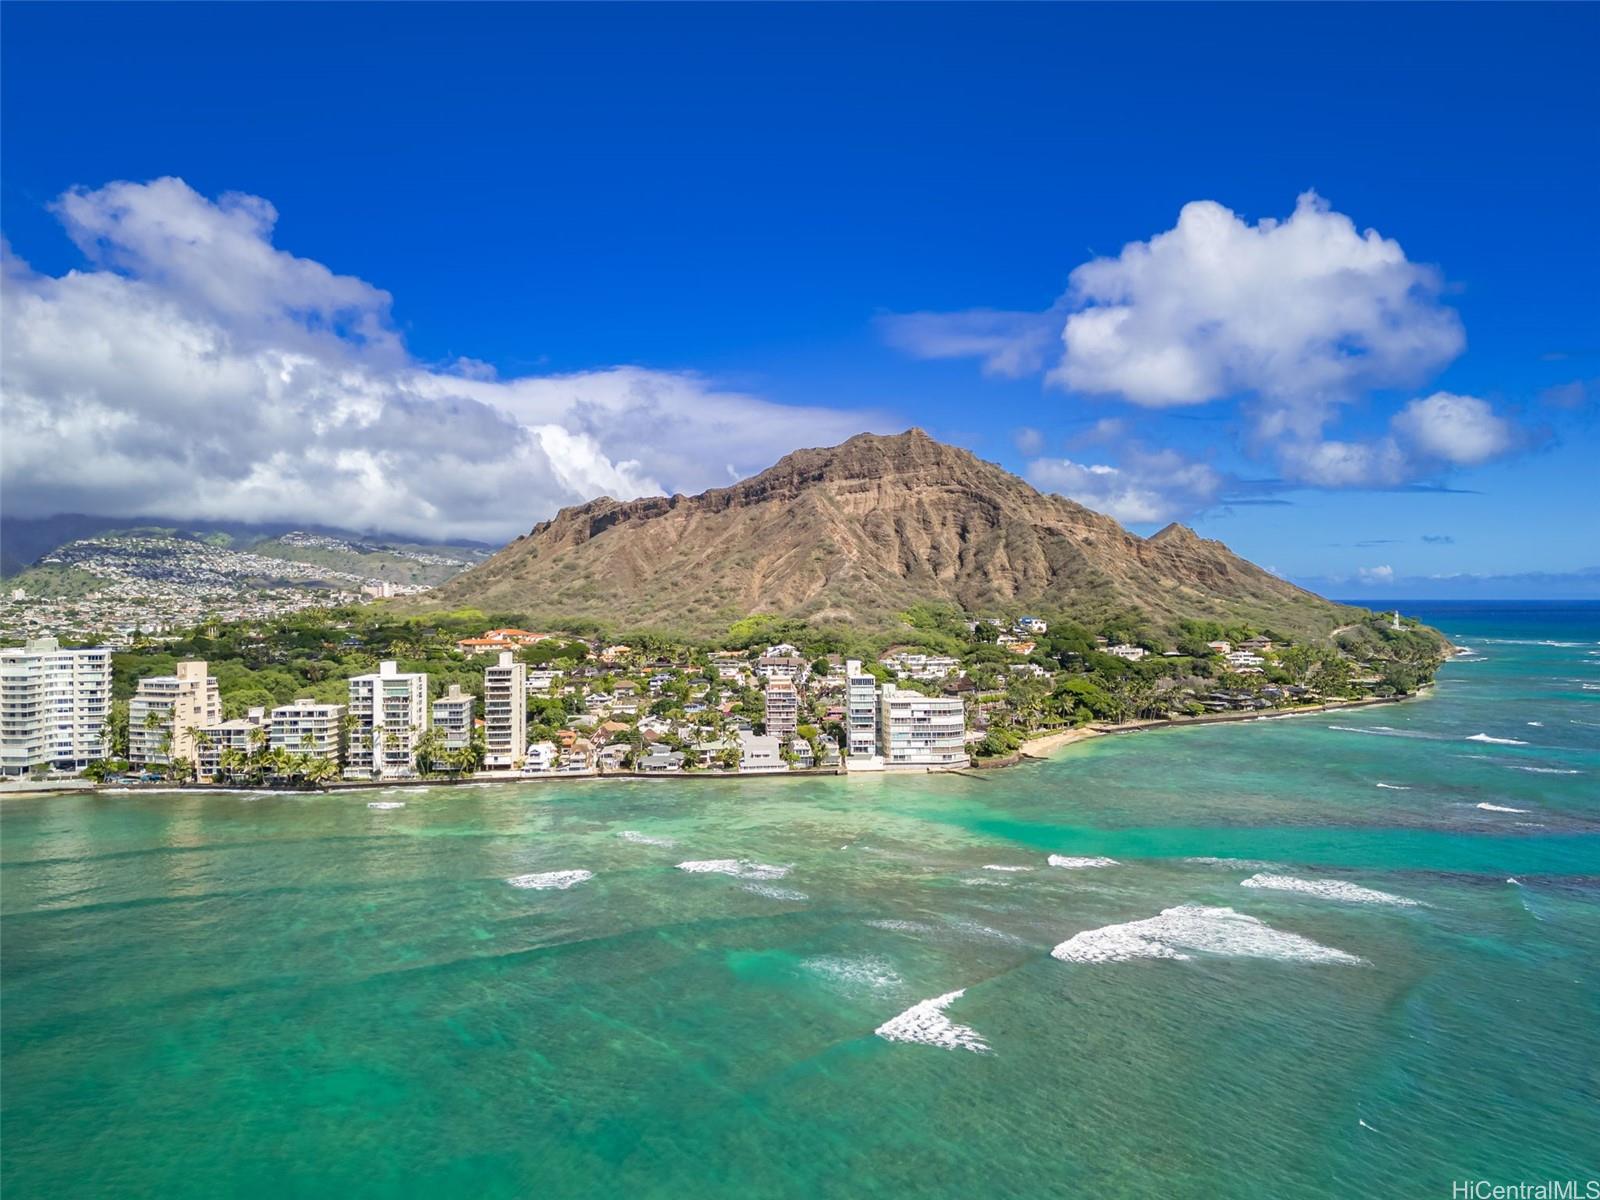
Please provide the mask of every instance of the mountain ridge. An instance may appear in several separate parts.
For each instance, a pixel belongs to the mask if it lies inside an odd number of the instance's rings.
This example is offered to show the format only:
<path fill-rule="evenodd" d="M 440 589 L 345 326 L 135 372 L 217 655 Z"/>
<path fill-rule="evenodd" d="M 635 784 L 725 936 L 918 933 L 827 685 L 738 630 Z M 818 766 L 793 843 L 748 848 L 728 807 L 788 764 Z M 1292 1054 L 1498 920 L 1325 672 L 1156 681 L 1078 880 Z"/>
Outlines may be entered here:
<path fill-rule="evenodd" d="M 733 621 L 758 612 L 874 628 L 893 627 L 900 613 L 918 603 L 950 604 L 972 613 L 1035 609 L 1045 616 L 1138 610 L 1159 626 L 1187 617 L 1244 621 L 1300 634 L 1332 632 L 1353 610 L 1307 593 L 1174 522 L 1146 540 L 1073 500 L 1041 492 L 1003 468 L 913 429 L 894 435 L 860 434 L 837 446 L 796 450 L 753 477 L 700 493 L 621 500 L 605 496 L 563 509 L 428 596 L 427 607 L 471 606 L 526 613 L 532 619 L 592 618 L 618 627 L 653 627 L 699 634 L 718 633 Z"/>

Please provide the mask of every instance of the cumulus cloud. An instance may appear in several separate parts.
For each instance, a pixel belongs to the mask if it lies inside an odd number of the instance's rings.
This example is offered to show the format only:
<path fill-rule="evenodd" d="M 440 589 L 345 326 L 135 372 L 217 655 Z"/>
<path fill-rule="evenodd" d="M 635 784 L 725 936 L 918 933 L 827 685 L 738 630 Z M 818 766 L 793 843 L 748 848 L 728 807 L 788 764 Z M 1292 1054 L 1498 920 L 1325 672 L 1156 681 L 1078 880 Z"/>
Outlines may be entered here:
<path fill-rule="evenodd" d="M 1380 565 L 1371 567 L 1360 568 L 1357 573 L 1357 578 L 1361 583 L 1380 585 L 1388 585 L 1393 583 L 1396 574 L 1391 565 Z"/>
<path fill-rule="evenodd" d="M 0 397 L 5 405 L 0 503 L 15 516 L 71 511 L 318 523 L 440 537 L 505 538 L 564 505 L 605 493 L 625 497 L 725 483 L 721 463 L 756 470 L 796 446 L 828 444 L 885 422 L 872 414 L 785 406 L 717 387 L 696 375 L 622 366 L 575 374 L 499 379 L 488 365 L 466 358 L 442 370 L 416 363 L 391 325 L 387 292 L 272 245 L 276 211 L 264 199 L 233 194 L 209 201 L 175 178 L 68 192 L 53 208 L 91 266 L 56 277 L 35 273 L 6 251 L 0 317 Z"/>
<path fill-rule="evenodd" d="M 1151 452 L 1134 447 L 1123 455 L 1119 466 L 1080 463 L 1066 458 L 1041 458 L 1028 463 L 1026 477 L 1040 489 L 1056 492 L 1129 525 L 1168 522 L 1216 503 L 1225 486 L 1225 478 L 1206 463 L 1190 461 L 1171 449 Z"/>
<path fill-rule="evenodd" d="M 1481 463 L 1515 446 L 1511 428 L 1483 400 L 1441 393 L 1413 402 L 1395 417 L 1389 435 L 1373 441 L 1341 440 L 1326 433 L 1342 406 L 1374 391 L 1414 387 L 1457 357 L 1466 344 L 1459 316 L 1440 301 L 1442 282 L 1434 268 L 1411 261 L 1397 241 L 1356 225 L 1312 192 L 1305 192 L 1287 219 L 1251 222 L 1212 200 L 1185 204 L 1173 228 L 1075 268 L 1066 293 L 1045 313 L 917 313 L 890 321 L 891 341 L 920 357 L 980 356 L 989 371 L 1025 373 L 1041 360 L 1040 323 L 1054 329 L 1057 354 L 1046 375 L 1049 382 L 1076 393 L 1111 396 L 1141 407 L 1163 409 L 1237 398 L 1248 404 L 1253 448 L 1274 458 L 1289 479 L 1329 487 L 1393 485 L 1437 468 Z"/>

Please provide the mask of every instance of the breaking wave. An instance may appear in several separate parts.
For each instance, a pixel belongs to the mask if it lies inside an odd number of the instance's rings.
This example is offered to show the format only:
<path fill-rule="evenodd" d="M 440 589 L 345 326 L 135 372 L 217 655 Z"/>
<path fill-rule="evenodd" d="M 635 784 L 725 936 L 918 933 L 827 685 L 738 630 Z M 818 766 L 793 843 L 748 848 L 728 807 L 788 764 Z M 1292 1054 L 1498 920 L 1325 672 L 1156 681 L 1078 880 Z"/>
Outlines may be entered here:
<path fill-rule="evenodd" d="M 1487 802 L 1481 802 L 1476 805 L 1478 809 L 1486 811 L 1519 814 L 1525 814 L 1530 810 L 1499 805 Z"/>
<path fill-rule="evenodd" d="M 564 890 L 593 878 L 593 872 L 582 869 L 571 869 L 542 873 L 526 874 L 508 878 L 504 881 L 514 887 L 522 889 L 543 890 L 555 889 Z"/>
<path fill-rule="evenodd" d="M 1260 870 L 1276 867 L 1276 863 L 1260 860 L 1212 856 L 1192 856 L 1181 859 L 1185 864 L 1219 866 L 1233 869 Z"/>
<path fill-rule="evenodd" d="M 791 867 L 765 864 L 743 859 L 718 859 L 679 862 L 677 869 L 691 873 L 719 873 L 746 880 L 774 880 L 784 878 L 789 872 Z"/>
<path fill-rule="evenodd" d="M 990 1048 L 982 1035 L 972 1027 L 952 1022 L 943 1011 L 964 995 L 964 988 L 931 999 L 922 1001 L 882 1024 L 875 1031 L 876 1036 L 889 1041 L 929 1045 L 949 1049 L 962 1049 L 979 1053 L 987 1052 Z"/>
<path fill-rule="evenodd" d="M 371 801 L 366 805 L 369 809 L 378 810 L 389 810 L 402 809 L 406 807 L 405 803 L 400 801 Z"/>
<path fill-rule="evenodd" d="M 1504 764 L 1513 769 L 1534 773 L 1571 776 L 1583 774 L 1581 770 L 1576 769 L 1547 767 L 1517 764 Z"/>
<path fill-rule="evenodd" d="M 745 891 L 771 899 L 784 901 L 797 902 L 807 901 L 810 897 L 805 893 L 793 889 L 778 887 L 766 884 L 752 882 L 744 885 Z"/>
<path fill-rule="evenodd" d="M 1028 866 L 993 864 L 985 864 L 982 869 L 989 871 L 1014 873 L 1030 871 L 1034 868 Z"/>
<path fill-rule="evenodd" d="M 928 933 L 933 932 L 933 927 L 927 923 L 897 919 L 871 919 L 865 922 L 868 926 L 889 931 L 903 933 Z"/>
<path fill-rule="evenodd" d="M 622 830 L 615 835 L 622 840 L 632 843 L 662 847 L 672 847 L 677 844 L 672 838 L 650 836 L 635 830 Z"/>
<path fill-rule="evenodd" d="M 1376 788 L 1391 790 L 1412 790 L 1410 786 L 1404 785 L 1396 785 L 1380 781 L 1375 784 Z"/>
<path fill-rule="evenodd" d="M 1465 740 L 1489 744 L 1512 745 L 1521 746 L 1528 745 L 1527 741 L 1516 739 L 1495 737 L 1482 732 L 1469 736 Z"/>
<path fill-rule="evenodd" d="M 1353 903 L 1387 904 L 1405 907 L 1416 907 L 1420 902 L 1411 899 L 1337 880 L 1306 880 L 1284 875 L 1258 874 L 1241 882 L 1241 887 L 1302 893 L 1324 899 Z"/>
<path fill-rule="evenodd" d="M 1360 957 L 1321 944 L 1297 934 L 1276 930 L 1255 918 L 1226 907 L 1183 905 L 1164 910 L 1151 918 L 1080 932 L 1052 949 L 1052 957 L 1071 963 L 1096 964 L 1147 959 L 1191 960 L 1196 952 L 1221 956 L 1324 963 L 1361 963 Z"/>
<path fill-rule="evenodd" d="M 1326 727 L 1331 730 L 1386 737 L 1396 737 L 1423 740 L 1438 740 L 1438 735 L 1402 730 L 1387 726 L 1355 727 L 1337 724 L 1331 724 Z"/>
<path fill-rule="evenodd" d="M 887 960 L 877 957 L 854 958 L 824 955 L 805 959 L 800 964 L 803 969 L 832 983 L 851 990 L 867 989 L 875 991 L 890 990 L 903 984 L 902 978 Z"/>
<path fill-rule="evenodd" d="M 1048 866 L 1069 869 L 1091 869 L 1119 865 L 1117 860 L 1103 856 L 1069 856 L 1052 854 L 1047 857 Z"/>

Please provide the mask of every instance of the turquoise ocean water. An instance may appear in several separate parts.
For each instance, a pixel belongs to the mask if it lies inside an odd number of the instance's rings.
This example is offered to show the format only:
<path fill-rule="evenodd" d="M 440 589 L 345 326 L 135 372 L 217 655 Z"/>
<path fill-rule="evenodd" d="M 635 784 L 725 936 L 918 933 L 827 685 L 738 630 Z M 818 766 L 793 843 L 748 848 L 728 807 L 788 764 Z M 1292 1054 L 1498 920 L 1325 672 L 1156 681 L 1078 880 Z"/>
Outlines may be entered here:
<path fill-rule="evenodd" d="M 1419 612 L 1474 651 L 1446 667 L 1431 699 L 1350 712 L 1097 739 L 1041 764 L 982 776 L 495 786 L 326 797 L 149 794 L 10 799 L 0 805 L 0 1148 L 6 1197 L 501 1197 L 1448 1196 L 1452 1179 L 1535 1180 L 1600 1174 L 1600 607 L 1435 607 Z M 513 887 L 508 878 L 592 871 L 570 887 Z"/>

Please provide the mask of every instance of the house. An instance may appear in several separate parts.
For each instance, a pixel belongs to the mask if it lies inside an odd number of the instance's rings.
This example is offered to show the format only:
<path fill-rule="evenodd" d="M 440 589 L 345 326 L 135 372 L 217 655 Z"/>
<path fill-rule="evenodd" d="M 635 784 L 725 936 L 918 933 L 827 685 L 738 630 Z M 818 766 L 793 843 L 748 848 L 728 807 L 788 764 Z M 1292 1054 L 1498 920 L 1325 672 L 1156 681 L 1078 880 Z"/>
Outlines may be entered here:
<path fill-rule="evenodd" d="M 1148 652 L 1142 647 L 1126 643 L 1121 643 L 1107 647 L 1106 653 L 1130 662 L 1137 662 L 1146 657 Z"/>
<path fill-rule="evenodd" d="M 1021 633 L 1038 636 L 1045 634 L 1048 630 L 1047 622 L 1037 617 L 1031 616 L 1022 616 L 1016 622 L 1014 628 Z"/>
<path fill-rule="evenodd" d="M 741 753 L 739 771 L 743 773 L 767 773 L 787 771 L 789 766 L 783 759 L 779 739 L 769 735 L 757 735 L 741 731 L 738 735 Z"/>
<path fill-rule="evenodd" d="M 548 694 L 564 672 L 557 670 L 529 670 L 526 675 L 526 690 L 528 694 Z"/>
<path fill-rule="evenodd" d="M 523 768 L 524 773 L 546 772 L 555 769 L 558 751 L 554 743 L 549 741 L 532 742 L 527 748 Z"/>
<path fill-rule="evenodd" d="M 795 767 L 799 769 L 811 769 L 815 764 L 815 753 L 810 743 L 807 739 L 796 736 L 789 740 L 789 751 Z"/>
<path fill-rule="evenodd" d="M 724 755 L 731 750 L 737 758 L 740 748 L 738 738 L 702 741 L 694 745 L 693 752 L 700 766 L 710 768 L 720 766 Z"/>
<path fill-rule="evenodd" d="M 555 635 L 545 633 L 537 633 L 525 630 L 513 628 L 502 628 L 488 631 L 482 636 L 486 639 L 492 639 L 516 645 L 532 645 Z"/>
<path fill-rule="evenodd" d="M 1226 655 L 1232 650 L 1232 646 L 1230 642 L 1223 640 L 1219 640 L 1206 643 L 1207 649 L 1213 653 L 1219 655 Z"/>
<path fill-rule="evenodd" d="M 474 655 L 505 650 L 510 644 L 504 640 L 497 638 L 484 636 L 461 639 L 456 643 L 458 651 L 468 655 Z"/>
<path fill-rule="evenodd" d="M 757 676 L 770 682 L 776 680 L 786 680 L 798 683 L 802 682 L 809 669 L 806 661 L 796 655 L 762 657 L 755 662 L 754 669 Z"/>
<path fill-rule="evenodd" d="M 1255 636 L 1240 643 L 1240 649 L 1256 653 L 1270 652 L 1274 647 L 1271 640 L 1263 636 Z"/>
<path fill-rule="evenodd" d="M 624 761 L 633 749 L 629 743 L 617 742 L 600 748 L 595 752 L 594 759 L 595 765 L 602 770 L 619 770 L 623 768 Z"/>
<path fill-rule="evenodd" d="M 650 753 L 636 760 L 635 768 L 640 771 L 653 772 L 682 771 L 685 755 L 681 752 L 658 746 L 651 748 Z"/>

